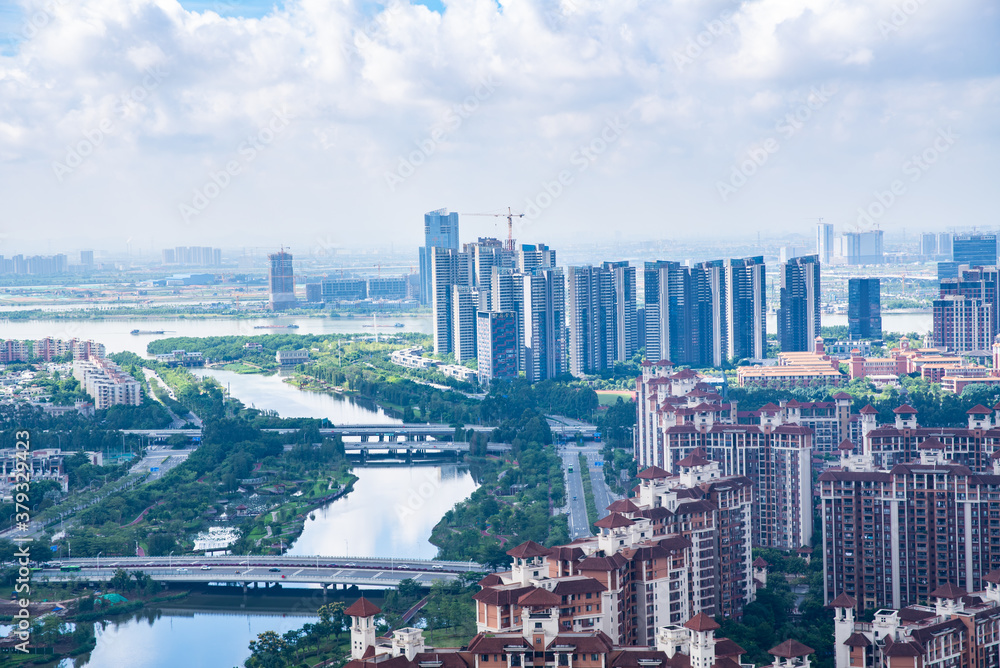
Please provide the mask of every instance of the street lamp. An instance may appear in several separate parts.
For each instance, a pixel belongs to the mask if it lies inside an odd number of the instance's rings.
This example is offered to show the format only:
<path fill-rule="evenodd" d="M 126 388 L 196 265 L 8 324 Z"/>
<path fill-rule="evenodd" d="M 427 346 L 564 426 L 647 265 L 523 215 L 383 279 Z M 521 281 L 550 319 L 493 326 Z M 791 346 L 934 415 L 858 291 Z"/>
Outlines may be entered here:
<path fill-rule="evenodd" d="M 172 557 L 173 551 L 171 551 L 168 556 L 168 568 L 172 568 Z"/>
<path fill-rule="evenodd" d="M 349 545 L 348 541 L 345 537 L 344 539 L 345 547 L 345 556 L 349 557 Z"/>
<path fill-rule="evenodd" d="M 102 553 L 103 552 L 98 552 L 97 557 L 97 570 L 100 571 L 100 564 L 99 560 Z"/>

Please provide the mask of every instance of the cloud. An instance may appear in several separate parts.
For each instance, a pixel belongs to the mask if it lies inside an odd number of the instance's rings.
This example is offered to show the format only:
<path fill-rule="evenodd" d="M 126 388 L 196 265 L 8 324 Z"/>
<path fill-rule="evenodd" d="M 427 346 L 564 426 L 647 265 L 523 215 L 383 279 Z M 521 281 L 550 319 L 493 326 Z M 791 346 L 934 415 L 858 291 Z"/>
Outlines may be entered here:
<path fill-rule="evenodd" d="M 72 239 L 82 227 L 97 225 L 111 241 L 136 229 L 165 244 L 198 239 L 231 245 L 275 243 L 277 233 L 309 239 L 334 229 L 346 244 L 394 239 L 417 245 L 422 211 L 445 206 L 462 211 L 521 207 L 616 115 L 628 116 L 629 130 L 561 195 L 529 231 L 553 240 L 608 236 L 607 215 L 626 237 L 683 235 L 695 219 L 723 232 L 795 225 L 816 211 L 837 222 L 850 222 L 850 212 L 939 124 L 961 125 L 969 142 L 957 144 L 944 165 L 922 183 L 928 201 L 952 201 L 971 223 L 985 224 L 993 209 L 987 155 L 996 152 L 997 11 L 989 0 L 955 0 L 946 5 L 925 0 L 761 0 L 751 1 L 447 0 L 441 12 L 400 0 L 376 4 L 349 0 L 295 0 L 242 17 L 231 3 L 184 6 L 173 0 L 28 0 L 20 30 L 0 60 L 0 189 L 9 212 L 6 247 L 36 242 L 39 229 L 53 238 Z M 721 206 L 714 188 L 738 157 L 773 133 L 780 119 L 822 84 L 836 85 L 839 91 L 735 198 Z M 190 225 L 177 211 L 279 111 L 291 118 L 286 131 L 256 154 Z M 390 191 L 385 178 L 456 112 L 461 116 L 405 181 Z M 953 223 L 929 208 L 895 209 L 886 224 L 933 228 Z M 54 168 L 110 122 L 111 128 L 63 179 Z M 467 114 L 460 112 L 485 79 L 497 82 L 496 90 Z"/>

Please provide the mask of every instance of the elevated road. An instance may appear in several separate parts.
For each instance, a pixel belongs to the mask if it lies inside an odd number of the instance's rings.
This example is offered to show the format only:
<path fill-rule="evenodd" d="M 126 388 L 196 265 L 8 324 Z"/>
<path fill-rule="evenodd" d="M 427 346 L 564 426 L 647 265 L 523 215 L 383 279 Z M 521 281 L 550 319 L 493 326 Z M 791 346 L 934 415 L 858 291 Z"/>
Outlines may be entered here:
<path fill-rule="evenodd" d="M 177 556 L 173 557 L 117 557 L 94 559 L 66 559 L 54 562 L 33 574 L 33 579 L 106 581 L 111 579 L 117 570 L 142 571 L 159 582 L 198 583 L 272 584 L 281 583 L 357 586 L 395 588 L 403 579 L 411 579 L 427 587 L 435 582 L 456 580 L 465 573 L 487 571 L 487 567 L 470 562 L 439 562 L 424 560 L 406 560 L 311 556 L 254 556 L 248 557 L 230 556 L 208 557 Z M 80 570 L 65 570 L 79 565 Z"/>

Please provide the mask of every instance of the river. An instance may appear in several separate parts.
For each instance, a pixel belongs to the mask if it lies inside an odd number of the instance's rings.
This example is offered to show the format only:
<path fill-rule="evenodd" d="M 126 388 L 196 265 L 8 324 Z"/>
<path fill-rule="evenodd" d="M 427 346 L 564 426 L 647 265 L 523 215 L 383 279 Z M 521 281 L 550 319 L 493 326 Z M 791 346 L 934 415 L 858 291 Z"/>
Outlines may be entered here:
<path fill-rule="evenodd" d="M 355 468 L 358 480 L 351 493 L 311 513 L 299 538 L 289 547 L 288 554 L 319 554 L 323 556 L 433 558 L 438 550 L 428 541 L 432 527 L 458 502 L 468 497 L 477 486 L 466 466 L 452 463 L 426 466 L 376 466 Z M 157 610 L 106 622 L 98 629 L 96 649 L 88 656 L 62 662 L 59 668 L 115 668 L 126 665 L 138 668 L 171 668 L 182 665 L 188 668 L 226 668 L 241 664 L 249 654 L 248 643 L 266 629 L 283 633 L 311 621 L 316 617 L 241 611 L 242 596 L 230 596 L 227 611 L 179 611 L 166 606 Z M 213 377 L 244 405 L 274 410 L 283 417 L 327 418 L 336 424 L 395 423 L 399 420 L 347 398 L 300 390 L 278 376 L 249 375 L 215 369 L 195 369 L 196 374 Z M 221 319 L 144 321 L 43 321 L 3 323 L 5 338 L 36 338 L 47 335 L 68 336 L 53 328 L 72 328 L 70 336 L 99 340 L 111 351 L 130 350 L 144 355 L 146 341 L 171 335 L 198 336 L 265 333 L 251 328 L 254 321 Z M 289 318 L 301 327 L 290 332 L 313 333 L 373 331 L 360 320 Z M 165 335 L 133 336 L 127 333 L 131 328 L 175 330 Z M 399 319 L 408 325 L 395 331 L 422 331 L 426 318 Z"/>

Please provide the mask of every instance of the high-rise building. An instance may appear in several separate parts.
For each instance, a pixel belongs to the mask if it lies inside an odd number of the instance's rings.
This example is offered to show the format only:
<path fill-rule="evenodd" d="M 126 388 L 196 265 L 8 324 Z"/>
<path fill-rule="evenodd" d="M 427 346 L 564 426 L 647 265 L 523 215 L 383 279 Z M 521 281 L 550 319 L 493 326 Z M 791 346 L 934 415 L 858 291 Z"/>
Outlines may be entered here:
<path fill-rule="evenodd" d="M 477 332 L 478 374 L 480 383 L 485 386 L 495 379 L 506 379 L 516 377 L 518 372 L 519 347 L 517 322 L 518 314 L 512 311 L 480 311 L 476 314 L 477 324 Z"/>
<path fill-rule="evenodd" d="M 954 235 L 952 242 L 952 259 L 959 264 L 966 264 L 972 266 L 996 266 L 998 257 L 997 252 L 997 236 L 993 234 L 970 234 L 966 235 Z"/>
<path fill-rule="evenodd" d="M 840 239 L 840 256 L 850 265 L 884 264 L 883 243 L 884 234 L 881 229 L 867 232 L 852 232 L 844 233 Z"/>
<path fill-rule="evenodd" d="M 834 233 L 833 224 L 821 222 L 817 224 L 817 234 L 816 251 L 821 263 L 829 264 L 833 255 L 834 239 Z"/>
<path fill-rule="evenodd" d="M 894 432 L 897 437 L 915 441 L 919 459 L 885 468 L 875 465 L 867 436 L 859 455 L 845 449 L 840 467 L 821 473 L 818 482 L 822 507 L 825 595 L 828 602 L 843 593 L 856 599 L 859 609 L 898 608 L 927 601 L 939 587 L 953 585 L 972 592 L 984 588 L 983 575 L 1000 567 L 1000 532 L 993 521 L 1000 487 L 1000 472 L 994 464 L 982 471 L 948 460 L 945 441 L 969 441 L 967 434 L 975 435 L 991 429 L 990 410 L 977 406 L 986 413 L 970 417 L 970 430 L 949 430 L 961 433 L 936 433 L 942 430 L 920 429 L 916 423 L 916 411 L 905 405 L 896 411 L 899 428 L 872 426 L 873 432 Z M 972 444 L 963 443 L 958 449 L 965 450 Z"/>
<path fill-rule="evenodd" d="M 320 282 L 321 290 L 322 300 L 326 302 L 353 301 L 359 301 L 368 298 L 367 287 L 367 283 L 364 278 L 342 277 L 337 278 L 325 279 Z"/>
<path fill-rule="evenodd" d="M 584 266 L 573 266 L 566 269 L 566 305 L 568 333 L 567 349 L 570 373 L 578 377 L 613 368 L 615 359 L 615 345 L 614 336 L 616 329 L 612 272 L 602 267 Z"/>
<path fill-rule="evenodd" d="M 939 256 L 944 260 L 951 261 L 953 258 L 953 244 L 952 235 L 948 233 L 940 233 L 938 236 L 938 240 L 937 247 Z"/>
<path fill-rule="evenodd" d="M 524 368 L 527 379 L 533 383 L 558 376 L 568 371 L 566 341 L 565 292 L 565 278 L 561 269 L 536 267 L 532 272 L 523 275 L 523 328 Z"/>
<path fill-rule="evenodd" d="M 850 278 L 848 288 L 848 321 L 850 341 L 857 341 L 863 339 L 881 339 L 882 335 L 881 309 L 880 302 L 880 278 Z"/>
<path fill-rule="evenodd" d="M 712 294 L 705 265 L 689 267 L 670 261 L 658 261 L 645 263 L 644 284 L 646 311 L 646 329 L 647 359 L 656 361 L 663 360 L 696 366 L 709 366 L 713 365 L 712 314 Z"/>
<path fill-rule="evenodd" d="M 427 213 L 424 217 L 424 227 L 425 241 L 424 246 L 419 249 L 419 260 L 421 285 L 420 302 L 425 305 L 431 304 L 433 295 L 432 274 L 432 248 L 439 247 L 459 251 L 459 220 L 458 213 L 454 212 L 449 213 L 446 208 Z"/>
<path fill-rule="evenodd" d="M 920 236 L 920 247 L 919 252 L 922 257 L 929 259 L 935 258 L 938 254 L 938 243 L 937 235 L 933 233 L 922 233 Z"/>
<path fill-rule="evenodd" d="M 724 353 L 727 359 L 760 359 L 766 357 L 767 348 L 766 325 L 767 306 L 766 299 L 766 269 L 762 255 L 740 259 L 729 259 L 725 261 L 725 282 L 727 293 L 725 301 L 726 315 L 726 329 Z"/>
<path fill-rule="evenodd" d="M 755 488 L 751 533 L 754 546 L 794 549 L 810 544 L 812 533 L 812 491 L 811 458 L 814 435 L 812 429 L 804 425 L 800 404 L 789 402 L 784 409 L 772 404 L 764 405 L 752 422 L 741 422 L 734 404 L 722 402 L 722 398 L 691 369 L 676 370 L 667 362 L 652 363 L 647 361 L 637 382 L 637 426 L 635 456 L 639 468 L 657 467 L 664 472 L 678 472 L 690 456 L 697 455 L 720 463 L 723 475 L 747 476 Z"/>
<path fill-rule="evenodd" d="M 209 247 L 191 247 L 176 247 L 172 249 L 163 249 L 162 254 L 164 264 L 174 264 L 192 266 L 221 266 L 221 249 Z"/>
<path fill-rule="evenodd" d="M 782 352 L 809 351 L 813 350 L 816 337 L 820 336 L 820 293 L 821 289 L 820 272 L 820 263 L 817 255 L 795 258 L 782 265 L 780 271 L 780 304 L 777 316 L 778 337 Z"/>
<path fill-rule="evenodd" d="M 933 302 L 933 335 L 934 345 L 960 354 L 975 351 L 989 350 L 995 336 L 1000 333 L 998 315 L 1000 292 L 997 287 L 1000 279 L 996 266 L 972 267 L 960 265 L 957 270 L 958 277 L 940 280 L 940 297 Z"/>
<path fill-rule="evenodd" d="M 456 362 L 460 364 L 477 357 L 477 326 L 476 317 L 478 302 L 478 294 L 475 289 L 469 285 L 453 285 L 451 311 L 452 327 L 451 340 Z"/>
<path fill-rule="evenodd" d="M 297 303 L 295 295 L 295 288 L 293 268 L 293 255 L 282 250 L 280 252 L 268 255 L 270 265 L 269 274 L 270 309 L 275 310 L 281 310 L 295 307 Z"/>
<path fill-rule="evenodd" d="M 543 244 L 521 244 L 518 249 L 516 268 L 521 272 L 526 274 L 531 273 L 534 268 L 554 268 L 556 265 L 556 251 Z"/>
<path fill-rule="evenodd" d="M 525 369 L 524 350 L 524 317 L 525 313 L 523 308 L 524 300 L 524 275 L 509 269 L 494 268 L 491 278 L 490 299 L 490 312 L 512 312 L 516 313 L 517 339 L 518 372 Z"/>
<path fill-rule="evenodd" d="M 617 262 L 606 262 L 601 266 L 611 273 L 613 295 L 614 321 L 615 326 L 613 334 L 614 340 L 614 360 L 620 362 L 628 362 L 639 349 L 638 337 L 639 333 L 637 318 L 636 268 L 630 266 L 626 260 Z"/>
<path fill-rule="evenodd" d="M 87 267 L 93 267 L 94 263 L 94 250 L 85 250 L 80 252 L 80 261 L 82 266 Z"/>
<path fill-rule="evenodd" d="M 454 295 L 453 286 L 460 285 L 469 286 L 467 280 L 469 276 L 468 265 L 469 256 L 454 249 L 437 246 L 431 246 L 432 322 L 435 353 L 441 355 L 455 352 L 454 326 Z M 474 323 L 470 326 L 475 327 Z"/>
<path fill-rule="evenodd" d="M 407 278 L 404 276 L 381 276 L 379 277 L 369 278 L 367 282 L 367 291 L 368 297 L 374 300 L 382 300 L 395 301 L 407 299 Z"/>
<path fill-rule="evenodd" d="M 462 250 L 470 256 L 470 267 L 472 274 L 472 286 L 482 290 L 489 290 L 494 266 L 504 268 L 513 268 L 513 257 L 511 253 L 504 251 L 503 242 L 494 238 L 479 238 L 476 242 L 464 244 Z"/>

